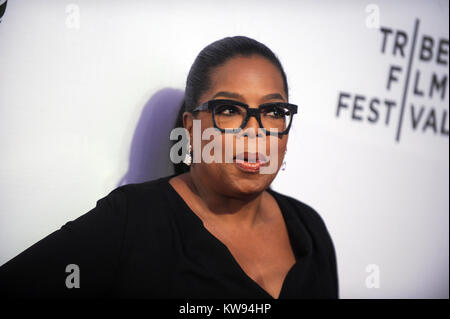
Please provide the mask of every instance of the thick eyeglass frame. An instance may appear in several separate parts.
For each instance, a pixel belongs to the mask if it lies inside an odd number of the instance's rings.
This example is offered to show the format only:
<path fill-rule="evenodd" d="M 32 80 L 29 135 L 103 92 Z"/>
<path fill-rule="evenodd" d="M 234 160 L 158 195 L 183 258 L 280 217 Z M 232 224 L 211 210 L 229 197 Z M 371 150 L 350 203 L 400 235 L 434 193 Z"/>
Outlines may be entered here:
<path fill-rule="evenodd" d="M 223 133 L 237 133 L 241 131 L 247 124 L 251 116 L 254 116 L 257 120 L 259 124 L 260 128 L 262 128 L 267 135 L 283 135 L 288 134 L 292 124 L 293 120 L 293 116 L 297 113 L 298 107 L 297 105 L 283 102 L 271 102 L 262 104 L 257 107 L 259 108 L 251 108 L 245 103 L 233 100 L 225 99 L 214 99 L 208 101 L 197 107 L 192 110 L 191 113 L 202 111 L 210 110 L 212 115 L 212 119 L 214 127 L 219 130 Z M 225 102 L 226 103 L 231 103 L 234 105 L 240 106 L 246 109 L 246 116 L 242 123 L 240 127 L 235 129 L 223 129 L 217 126 L 215 119 L 214 110 L 217 105 Z M 260 115 L 262 110 L 267 107 L 273 105 L 281 105 L 289 110 L 290 114 L 290 119 L 288 127 L 284 131 L 280 132 L 275 132 L 268 130 L 263 126 Z"/>

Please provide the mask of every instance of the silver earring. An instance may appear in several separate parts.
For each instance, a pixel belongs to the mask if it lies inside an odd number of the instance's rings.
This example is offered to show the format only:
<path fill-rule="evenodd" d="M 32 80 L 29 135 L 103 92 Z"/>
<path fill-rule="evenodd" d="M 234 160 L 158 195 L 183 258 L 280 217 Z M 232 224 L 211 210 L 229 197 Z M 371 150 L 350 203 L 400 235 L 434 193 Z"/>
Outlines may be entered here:
<path fill-rule="evenodd" d="M 192 162 L 192 155 L 191 157 L 192 148 L 190 142 L 188 145 L 188 151 L 185 156 L 183 160 L 183 164 L 184 163 L 189 166 L 190 166 Z"/>
<path fill-rule="evenodd" d="M 284 160 L 281 167 L 281 170 L 285 171 L 286 167 L 286 160 Z M 287 147 L 285 150 L 285 155 L 287 151 Z"/>

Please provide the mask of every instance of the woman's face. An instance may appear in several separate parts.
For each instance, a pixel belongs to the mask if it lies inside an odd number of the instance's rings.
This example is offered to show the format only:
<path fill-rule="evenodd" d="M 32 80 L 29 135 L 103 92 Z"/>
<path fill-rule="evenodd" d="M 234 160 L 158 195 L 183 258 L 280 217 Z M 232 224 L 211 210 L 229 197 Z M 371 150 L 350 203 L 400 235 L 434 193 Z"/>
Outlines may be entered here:
<path fill-rule="evenodd" d="M 249 135 L 217 132 L 221 141 L 222 157 L 221 162 L 204 163 L 204 156 L 201 163 L 192 163 L 191 171 L 203 186 L 223 195 L 234 197 L 241 197 L 249 195 L 255 195 L 265 190 L 275 177 L 283 161 L 288 135 L 275 136 L 258 134 L 259 123 L 255 117 L 251 117 L 244 129 Z M 284 89 L 282 76 L 278 69 L 268 60 L 260 56 L 255 55 L 248 57 L 241 56 L 233 58 L 214 70 L 211 76 L 211 88 L 199 98 L 199 105 L 213 99 L 230 99 L 245 103 L 251 108 L 257 108 L 261 104 L 271 102 L 288 102 Z M 186 111 L 183 116 L 184 126 L 190 133 L 191 144 L 195 150 L 193 138 L 201 139 L 199 135 L 194 137 L 193 120 L 201 120 L 201 133 L 206 129 L 214 127 L 211 112 L 198 112 L 197 117 Z M 236 162 L 235 156 L 241 156 L 243 152 L 255 153 L 266 155 L 271 162 L 265 164 L 266 170 L 252 171 L 244 168 Z M 225 163 L 226 147 L 232 150 L 233 163 Z M 201 140 L 200 144 L 202 149 L 214 139 L 211 135 L 211 139 Z M 236 96 L 224 94 L 218 92 L 229 92 Z M 214 149 L 209 153 L 214 157 Z M 267 98 L 269 94 L 273 96 Z"/>

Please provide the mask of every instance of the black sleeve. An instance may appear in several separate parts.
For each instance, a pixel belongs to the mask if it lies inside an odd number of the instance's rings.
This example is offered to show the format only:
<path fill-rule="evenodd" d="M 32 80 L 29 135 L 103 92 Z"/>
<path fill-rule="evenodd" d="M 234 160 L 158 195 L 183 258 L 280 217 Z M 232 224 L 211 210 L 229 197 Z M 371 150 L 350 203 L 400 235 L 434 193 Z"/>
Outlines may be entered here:
<path fill-rule="evenodd" d="M 75 220 L 68 222 L 59 229 L 42 239 L 0 267 L 0 296 L 5 297 L 56 297 L 60 298 L 81 297 L 96 297 L 107 296 L 113 286 L 115 275 L 118 265 L 127 217 L 125 186 L 120 186 L 97 202 L 95 207 Z"/>
<path fill-rule="evenodd" d="M 336 299 L 339 299 L 339 287 L 338 270 L 337 263 L 336 252 L 333 241 L 332 241 L 331 237 L 327 231 L 329 238 L 330 250 L 330 252 L 329 256 L 331 268 L 330 266 L 331 271 L 331 275 L 333 279 L 335 296 Z"/>
<path fill-rule="evenodd" d="M 311 207 L 303 203 L 304 206 L 308 207 L 310 216 L 313 221 L 314 219 L 315 227 L 319 235 L 315 239 L 320 242 L 322 253 L 327 257 L 328 261 L 328 269 L 330 281 L 329 285 L 330 291 L 329 298 L 338 299 L 339 297 L 339 285 L 337 264 L 335 247 L 333 241 L 326 225 L 322 217 Z"/>
<path fill-rule="evenodd" d="M 316 247 L 318 253 L 325 258 L 327 266 L 324 270 L 326 271 L 326 275 L 322 277 L 326 282 L 327 291 L 326 298 L 339 299 L 339 284 L 336 251 L 333 241 L 327 227 L 322 217 L 315 209 L 308 205 L 290 197 L 288 198 L 294 202 L 300 212 L 303 212 L 302 216 L 304 221 L 307 221 L 308 227 L 314 236 L 314 240 L 317 242 Z M 328 280 L 324 278 L 330 278 Z"/>

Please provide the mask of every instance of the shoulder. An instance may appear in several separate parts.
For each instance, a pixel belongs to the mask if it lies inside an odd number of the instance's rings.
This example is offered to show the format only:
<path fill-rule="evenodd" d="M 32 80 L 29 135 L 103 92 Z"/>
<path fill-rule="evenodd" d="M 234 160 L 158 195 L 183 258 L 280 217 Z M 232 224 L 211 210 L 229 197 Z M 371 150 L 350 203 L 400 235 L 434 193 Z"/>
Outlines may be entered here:
<path fill-rule="evenodd" d="M 339 289 L 336 254 L 335 247 L 331 236 L 323 219 L 315 209 L 309 205 L 299 200 L 287 195 L 285 195 L 271 189 L 267 189 L 283 206 L 288 211 L 288 215 L 295 218 L 301 222 L 302 226 L 298 225 L 300 228 L 304 227 L 309 235 L 311 240 L 312 246 L 321 265 L 325 265 L 323 269 L 329 269 L 325 272 L 331 276 L 330 279 L 333 298 L 339 298 Z"/>
<path fill-rule="evenodd" d="M 278 200 L 287 211 L 288 215 L 295 218 L 299 221 L 316 243 L 320 243 L 320 245 L 334 250 L 334 246 L 328 229 L 324 220 L 317 210 L 304 202 L 292 197 L 273 190 L 273 189 L 267 190 Z"/>
<path fill-rule="evenodd" d="M 298 217 L 309 225 L 314 226 L 321 228 L 326 227 L 325 223 L 323 219 L 316 209 L 302 201 L 290 196 L 281 193 L 272 189 L 269 189 L 269 192 L 273 194 L 276 198 L 280 200 L 289 207 L 292 212 Z"/>
<path fill-rule="evenodd" d="M 138 203 L 142 201 L 151 202 L 155 199 L 162 199 L 161 197 L 163 194 L 163 182 L 169 179 L 169 177 L 162 177 L 138 183 L 131 183 L 122 185 L 117 187 L 111 191 L 103 198 L 100 200 L 106 199 L 118 202 L 138 202 Z"/>
<path fill-rule="evenodd" d="M 168 209 L 167 203 L 169 201 L 166 183 L 171 176 L 163 177 L 138 183 L 131 183 L 120 186 L 111 191 L 99 201 L 109 203 L 109 206 L 116 211 L 121 211 L 129 222 L 133 220 L 137 222 L 150 219 L 155 219 L 166 218 Z"/>

